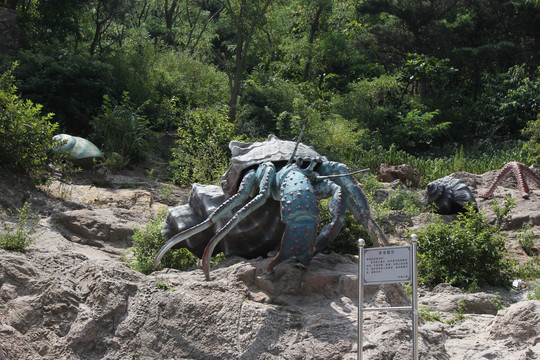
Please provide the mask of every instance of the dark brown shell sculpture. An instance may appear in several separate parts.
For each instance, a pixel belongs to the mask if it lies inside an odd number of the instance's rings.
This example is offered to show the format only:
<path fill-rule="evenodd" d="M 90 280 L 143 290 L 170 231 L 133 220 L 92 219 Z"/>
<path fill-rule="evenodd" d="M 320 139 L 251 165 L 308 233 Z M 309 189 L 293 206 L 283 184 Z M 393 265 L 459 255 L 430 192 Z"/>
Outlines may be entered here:
<path fill-rule="evenodd" d="M 451 176 L 447 176 L 436 180 L 428 184 L 425 191 L 424 202 L 426 209 L 442 215 L 447 215 L 454 214 L 465 211 L 466 207 L 472 203 L 476 205 L 476 199 L 465 183 Z"/>
<path fill-rule="evenodd" d="M 229 145 L 232 155 L 231 163 L 227 171 L 222 177 L 222 187 L 225 194 L 231 196 L 235 194 L 245 170 L 255 167 L 265 162 L 279 163 L 281 162 L 285 163 L 290 160 L 296 146 L 297 146 L 295 157 L 299 157 L 307 159 L 319 158 L 323 161 L 327 161 L 326 157 L 319 154 L 310 146 L 292 141 L 282 140 L 271 133 L 265 142 L 257 142 L 245 143 L 238 141 L 231 141 Z"/>

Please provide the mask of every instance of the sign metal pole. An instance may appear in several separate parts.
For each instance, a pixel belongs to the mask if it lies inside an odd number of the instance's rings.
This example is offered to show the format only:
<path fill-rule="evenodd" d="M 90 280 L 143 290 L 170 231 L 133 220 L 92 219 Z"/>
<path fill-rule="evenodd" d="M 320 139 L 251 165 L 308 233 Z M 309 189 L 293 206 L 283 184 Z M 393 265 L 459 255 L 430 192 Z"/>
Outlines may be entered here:
<path fill-rule="evenodd" d="M 413 359 L 418 360 L 418 299 L 417 282 L 418 278 L 417 263 L 417 254 L 418 236 L 415 234 L 411 234 L 412 258 L 412 305 L 413 339 Z"/>
<path fill-rule="evenodd" d="M 418 360 L 418 293 L 417 284 L 418 280 L 417 257 L 418 236 L 415 234 L 411 234 L 411 246 L 408 248 L 410 257 L 406 260 L 403 258 L 403 251 L 407 252 L 407 247 L 387 247 L 386 249 L 390 248 L 390 257 L 384 258 L 385 250 L 381 250 L 383 257 L 375 258 L 379 261 L 391 261 L 402 265 L 406 261 L 410 270 L 409 276 L 404 276 L 397 273 L 386 273 L 387 277 L 379 275 L 374 276 L 372 272 L 365 278 L 364 271 L 365 265 L 369 269 L 374 266 L 367 258 L 364 264 L 364 257 L 368 258 L 372 251 L 372 249 L 365 250 L 365 242 L 362 238 L 358 240 L 359 253 L 358 270 L 358 348 L 357 360 L 363 360 L 363 311 L 399 311 L 403 310 L 412 312 L 412 320 L 413 360 Z M 412 297 L 411 306 L 385 307 L 372 307 L 364 308 L 363 301 L 364 283 L 368 284 L 373 283 L 382 283 L 385 282 L 395 283 L 402 282 L 410 282 L 412 286 Z M 392 258 L 393 254 L 398 257 Z M 372 257 L 371 261 L 375 260 Z M 376 272 L 381 274 L 381 271 Z"/>
<path fill-rule="evenodd" d="M 363 272 L 363 255 L 365 243 L 365 239 L 359 239 L 358 242 L 359 251 L 358 284 L 358 338 L 358 360 L 362 360 L 363 356 L 362 354 L 363 344 L 363 289 L 364 285 Z"/>

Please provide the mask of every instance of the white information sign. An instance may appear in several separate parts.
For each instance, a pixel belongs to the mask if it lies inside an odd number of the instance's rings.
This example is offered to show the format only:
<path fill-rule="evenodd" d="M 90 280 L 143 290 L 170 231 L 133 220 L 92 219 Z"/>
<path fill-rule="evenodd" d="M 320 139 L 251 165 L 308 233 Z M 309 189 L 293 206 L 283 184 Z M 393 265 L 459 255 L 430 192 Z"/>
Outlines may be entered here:
<path fill-rule="evenodd" d="M 412 282 L 412 251 L 411 246 L 394 246 L 392 247 L 383 247 L 364 249 L 363 253 L 364 281 L 364 285 L 374 284 L 389 283 Z"/>

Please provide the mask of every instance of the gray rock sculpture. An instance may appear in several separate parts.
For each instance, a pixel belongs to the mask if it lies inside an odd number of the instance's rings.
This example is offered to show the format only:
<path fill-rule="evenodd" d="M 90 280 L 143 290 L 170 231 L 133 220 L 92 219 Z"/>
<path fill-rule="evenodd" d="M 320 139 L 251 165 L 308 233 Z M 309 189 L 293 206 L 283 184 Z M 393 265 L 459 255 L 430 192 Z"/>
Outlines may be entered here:
<path fill-rule="evenodd" d="M 260 256 L 266 256 L 268 252 L 278 248 L 285 226 L 281 221 L 279 214 L 279 202 L 269 199 L 264 207 L 259 208 L 250 216 L 244 219 L 228 233 L 216 248 L 214 254 L 222 252 L 227 256 L 241 256 L 248 259 Z M 195 183 L 192 187 L 188 204 L 175 207 L 169 210 L 163 231 L 167 239 L 182 231 L 200 223 L 207 219 L 227 198 L 221 187 L 214 185 L 203 185 Z M 221 228 L 229 221 L 232 214 L 224 218 L 218 219 L 213 226 L 199 233 L 193 235 L 188 239 L 184 241 L 183 246 L 187 248 L 200 259 L 208 242 L 213 236 L 217 230 Z"/>

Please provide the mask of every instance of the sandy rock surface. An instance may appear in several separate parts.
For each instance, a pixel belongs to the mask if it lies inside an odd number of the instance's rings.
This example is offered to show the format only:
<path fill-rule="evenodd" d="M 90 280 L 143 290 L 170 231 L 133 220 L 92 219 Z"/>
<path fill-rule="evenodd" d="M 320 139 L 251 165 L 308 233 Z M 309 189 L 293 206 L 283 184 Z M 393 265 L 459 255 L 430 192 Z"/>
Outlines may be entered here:
<path fill-rule="evenodd" d="M 166 270 L 146 276 L 127 267 L 121 259 L 131 243 L 133 226 L 143 227 L 161 206 L 176 205 L 186 200 L 186 191 L 178 188 L 163 190 L 159 186 L 133 174 L 115 178 L 106 188 L 82 181 L 71 185 L 56 183 L 41 191 L 32 190 L 23 183 L 9 179 L 0 179 L 0 207 L 14 209 L 29 201 L 42 215 L 40 234 L 36 242 L 24 254 L 0 250 L 0 359 L 356 359 L 357 345 L 358 264 L 356 256 L 318 255 L 307 269 L 298 269 L 291 260 L 278 266 L 267 274 L 268 258 L 253 259 L 229 258 L 211 270 L 212 281 L 206 281 L 200 267 L 188 271 Z M 492 288 L 476 293 L 466 293 L 445 283 L 431 289 L 420 289 L 419 307 L 439 316 L 441 321 L 420 321 L 419 336 L 420 359 L 540 359 L 540 301 L 526 301 L 527 287 L 509 290 Z M 364 355 L 366 359 L 410 359 L 412 350 L 411 317 L 407 312 L 380 311 L 364 314 Z M 516 235 L 523 224 L 529 224 L 537 234 L 540 229 L 540 190 L 533 186 L 529 200 L 520 199 L 516 185 L 509 181 L 495 191 L 495 198 L 501 200 L 509 194 L 516 198 L 517 205 L 505 230 L 509 235 L 509 249 L 516 249 Z M 365 306 L 402 306 L 411 303 L 402 285 L 366 286 Z M 412 218 L 392 213 L 394 233 L 390 237 L 396 243 L 406 241 L 401 232 L 405 228 L 424 226 L 427 217 L 422 215 Z M 455 175 L 468 184 L 475 195 L 484 191 L 495 174 L 476 175 L 461 173 Z M 480 210 L 486 210 L 489 218 L 490 200 L 478 200 Z M 461 303 L 465 305 L 463 318 L 452 322 Z"/>

